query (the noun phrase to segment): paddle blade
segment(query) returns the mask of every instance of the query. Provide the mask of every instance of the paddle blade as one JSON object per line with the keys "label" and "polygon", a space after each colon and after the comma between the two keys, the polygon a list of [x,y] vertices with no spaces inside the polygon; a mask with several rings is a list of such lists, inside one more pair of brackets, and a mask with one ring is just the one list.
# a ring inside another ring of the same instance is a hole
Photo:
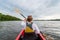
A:
{"label": "paddle blade", "polygon": [[22,13],[20,12],[22,11],[17,8],[15,8],[15,12],[18,13]]}
{"label": "paddle blade", "polygon": [[25,18],[27,18],[22,14],[21,10],[20,10],[17,8],[15,8],[15,12],[18,13]]}

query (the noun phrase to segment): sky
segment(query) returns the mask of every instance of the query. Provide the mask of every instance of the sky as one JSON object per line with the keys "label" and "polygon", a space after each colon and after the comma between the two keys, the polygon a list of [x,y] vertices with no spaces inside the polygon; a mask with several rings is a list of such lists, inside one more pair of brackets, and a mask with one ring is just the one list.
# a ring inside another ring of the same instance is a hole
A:
{"label": "sky", "polygon": [[7,15],[10,15],[23,19],[23,18],[20,14],[15,12],[16,7],[18,9],[19,9],[22,14],[26,17],[29,15],[32,15],[34,19],[60,19],[60,0],[0,0],[0,12]]}

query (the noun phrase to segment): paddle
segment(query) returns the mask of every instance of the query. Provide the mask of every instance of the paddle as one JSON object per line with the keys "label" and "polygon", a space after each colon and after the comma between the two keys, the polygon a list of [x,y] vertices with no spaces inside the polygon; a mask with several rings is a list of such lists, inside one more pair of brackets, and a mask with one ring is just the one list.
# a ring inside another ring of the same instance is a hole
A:
{"label": "paddle", "polygon": [[15,8],[15,12],[20,14],[20,15],[26,19],[26,18],[22,13],[22,11],[17,8]]}

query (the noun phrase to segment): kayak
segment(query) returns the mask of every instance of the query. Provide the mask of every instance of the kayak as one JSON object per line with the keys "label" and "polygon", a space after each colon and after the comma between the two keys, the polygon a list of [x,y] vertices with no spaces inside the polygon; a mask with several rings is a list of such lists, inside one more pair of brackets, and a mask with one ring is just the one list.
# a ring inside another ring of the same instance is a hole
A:
{"label": "kayak", "polygon": [[[24,39],[20,37],[24,36],[24,29],[22,30],[21,31],[18,35],[15,40],[21,40]],[[38,36],[36,40],[46,40],[41,32],[39,35],[38,33]],[[29,40],[31,40],[30,38]]]}

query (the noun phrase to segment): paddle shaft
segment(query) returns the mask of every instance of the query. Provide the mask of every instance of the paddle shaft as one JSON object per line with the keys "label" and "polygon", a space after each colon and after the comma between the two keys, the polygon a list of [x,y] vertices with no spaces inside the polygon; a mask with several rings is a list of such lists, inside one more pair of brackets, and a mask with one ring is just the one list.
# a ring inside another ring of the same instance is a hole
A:
{"label": "paddle shaft", "polygon": [[25,18],[26,18],[23,14],[19,13],[19,14]]}

